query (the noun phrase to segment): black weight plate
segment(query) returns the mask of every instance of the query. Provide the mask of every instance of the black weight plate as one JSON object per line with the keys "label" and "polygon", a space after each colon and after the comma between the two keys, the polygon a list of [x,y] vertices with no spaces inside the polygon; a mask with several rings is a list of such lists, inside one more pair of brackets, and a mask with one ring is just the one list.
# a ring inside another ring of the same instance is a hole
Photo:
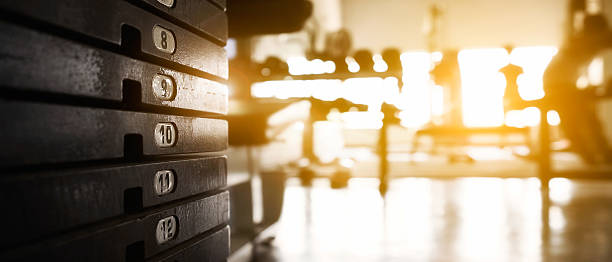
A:
{"label": "black weight plate", "polygon": [[[0,57],[0,76],[4,81],[2,88],[7,87],[20,90],[48,92],[120,101],[124,100],[124,88],[133,87],[133,82],[123,82],[127,80],[136,81],[141,102],[145,104],[203,111],[224,114],[227,110],[227,88],[222,84],[130,58],[107,51],[89,47],[58,37],[0,22]],[[162,84],[159,79],[167,78],[170,84],[164,89],[160,88]]]}
{"label": "black weight plate", "polygon": [[159,11],[163,12],[162,16],[175,23],[190,27],[215,37],[220,41],[225,42],[227,39],[227,16],[225,12],[225,8],[211,2],[204,0],[128,0],[138,5],[143,3],[150,7],[152,7]]}
{"label": "black weight plate", "polygon": [[193,242],[185,245],[184,249],[178,250],[173,250],[167,253],[147,261],[162,261],[185,262],[198,262],[202,261],[217,262],[225,262],[229,255],[229,233],[230,235],[229,227],[225,227],[225,228],[210,235],[205,236],[190,242]]}
{"label": "black weight plate", "polygon": [[210,0],[219,6],[224,10],[227,10],[227,0]]}
{"label": "black weight plate", "polygon": [[[178,26],[156,16],[123,0],[110,0],[106,1],[92,0],[68,0],[58,1],[36,0],[23,0],[21,1],[0,1],[0,8],[18,16],[25,16],[44,23],[49,23],[79,34],[83,34],[118,46],[122,44],[129,50],[139,46],[141,52],[169,61],[227,79],[228,71],[227,56],[224,48]],[[137,29],[140,37],[133,36],[127,33],[126,26]],[[37,26],[42,29],[46,29],[46,26]],[[13,20],[21,20],[13,16]],[[172,37],[176,41],[171,41]]]}
{"label": "black weight plate", "polygon": [[152,155],[211,152],[225,150],[227,146],[227,122],[223,120],[175,116],[69,106],[7,101],[0,100],[0,119],[4,124],[0,132],[3,148],[0,152],[0,167],[17,166],[119,158],[124,156],[133,157]]}
{"label": "black weight plate", "polygon": [[189,202],[183,202],[175,206],[149,212],[142,215],[133,217],[129,220],[116,221],[111,224],[94,227],[62,235],[58,237],[30,245],[12,249],[0,254],[0,260],[5,261],[141,261],[175,246],[214,228],[226,224],[229,217],[229,195],[226,191],[218,194]]}
{"label": "black weight plate", "polygon": [[8,174],[0,176],[0,186],[6,190],[0,191],[0,199],[4,200],[6,210],[11,210],[10,215],[0,217],[0,224],[12,225],[4,230],[12,238],[0,238],[0,245],[17,244],[34,239],[47,236],[84,225],[130,213],[138,212],[143,209],[224,187],[227,181],[226,172],[226,158],[221,156],[152,163],[118,165],[98,168],[68,169],[46,172]]}

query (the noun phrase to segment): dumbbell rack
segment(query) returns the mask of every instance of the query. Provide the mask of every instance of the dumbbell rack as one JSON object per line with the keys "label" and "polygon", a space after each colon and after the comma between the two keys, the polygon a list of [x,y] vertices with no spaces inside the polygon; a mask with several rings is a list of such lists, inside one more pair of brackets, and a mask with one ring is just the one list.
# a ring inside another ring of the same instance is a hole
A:
{"label": "dumbbell rack", "polygon": [[[391,77],[398,79],[398,84],[401,90],[403,83],[402,77],[404,73],[400,70],[390,70],[385,72],[364,71],[355,73],[349,72],[344,72],[304,75],[293,75],[288,77],[292,80],[344,80],[354,78],[378,77],[382,78]],[[384,195],[387,191],[388,187],[388,175],[389,165],[387,157],[388,148],[387,137],[387,127],[395,122],[393,113],[389,112],[391,106],[387,105],[383,111],[384,115],[383,126],[379,132],[379,138],[377,146],[377,151],[381,159],[379,167],[380,192]],[[314,123],[311,119],[305,128],[304,141],[305,145],[303,145],[304,155],[312,164],[317,162],[313,152]],[[348,179],[350,179],[350,172],[343,167],[339,166],[332,176],[332,187],[338,188],[345,187],[348,183]],[[310,185],[312,180],[315,176],[315,172],[312,165],[301,168],[299,175],[304,185]],[[261,82],[275,80],[288,80],[287,75],[272,75],[264,77],[260,76],[254,82]]]}
{"label": "dumbbell rack", "polygon": [[0,74],[4,81],[0,89],[0,119],[4,124],[0,134],[3,138],[0,165],[3,171],[0,175],[1,197],[6,205],[0,220],[5,226],[5,233],[0,242],[0,261],[226,261],[229,254],[229,195],[225,188],[227,181],[226,157],[221,152],[227,148],[228,127],[223,115],[227,113],[227,56],[223,47],[227,39],[226,0],[66,0],[60,1],[24,0],[0,2]]}

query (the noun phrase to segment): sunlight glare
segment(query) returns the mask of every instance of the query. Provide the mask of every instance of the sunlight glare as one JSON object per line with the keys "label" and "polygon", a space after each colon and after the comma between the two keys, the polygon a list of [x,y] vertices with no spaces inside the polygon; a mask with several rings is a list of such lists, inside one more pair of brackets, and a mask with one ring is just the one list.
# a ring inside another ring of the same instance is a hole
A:
{"label": "sunlight glare", "polygon": [[572,182],[568,179],[564,178],[554,178],[549,181],[549,189],[550,187],[549,195],[552,201],[558,204],[567,204],[571,198],[573,193],[573,186]]}
{"label": "sunlight glare", "polygon": [[562,232],[565,227],[567,223],[564,216],[562,209],[558,206],[551,206],[549,210],[549,217],[550,223],[549,221],[550,229],[557,232]]}
{"label": "sunlight glare", "polygon": [[[252,96],[284,99],[304,97],[313,97],[328,101],[343,97],[351,102],[368,105],[370,112],[378,112],[383,101],[397,106],[401,111],[399,115],[402,127],[420,127],[433,120],[439,120],[445,109],[443,102],[444,93],[442,88],[434,84],[429,75],[433,62],[442,58],[442,52],[403,52],[400,57],[402,62],[404,87],[399,91],[397,79],[389,78],[356,78],[344,80],[286,80],[255,83],[252,88]],[[459,61],[462,79],[463,111],[464,123],[468,126],[499,126],[503,124],[517,127],[536,126],[539,122],[539,114],[537,108],[529,108],[519,111],[510,111],[505,117],[503,110],[503,96],[505,85],[505,78],[498,70],[510,61],[523,68],[524,72],[518,79],[520,97],[526,100],[538,99],[543,97],[542,77],[547,65],[557,52],[557,48],[545,46],[515,48],[510,57],[503,48],[474,49],[464,50],[459,53]],[[335,64],[331,61],[314,60],[310,61],[303,57],[294,57],[287,60],[291,74],[329,73],[335,71]],[[596,83],[603,69],[600,62],[596,61],[590,65],[589,80]],[[386,65],[379,54],[373,56],[376,71],[386,71]],[[359,72],[359,66],[352,57],[345,58],[350,72]],[[560,119],[553,111],[549,116],[549,122],[553,125],[559,125]],[[379,123],[368,117],[374,122],[363,124],[349,124],[346,126],[378,127]]]}
{"label": "sunlight glare", "polygon": [[348,70],[353,73],[359,72],[360,68],[359,64],[356,62],[354,58],[350,57],[346,57],[345,60],[348,66]]}
{"label": "sunlight glare", "polygon": [[400,58],[402,62],[404,87],[400,96],[402,102],[397,106],[403,110],[400,114],[401,124],[406,127],[420,127],[428,123],[431,118],[431,106],[432,95],[431,90],[432,82],[430,78],[429,72],[432,66],[432,54],[425,52],[406,52],[401,54]]}
{"label": "sunlight glare", "polygon": [[324,61],[320,59],[308,60],[304,57],[292,57],[287,59],[287,63],[289,68],[289,73],[292,75],[305,75],[314,74],[333,73],[336,68],[334,61]]}
{"label": "sunlight glare", "polygon": [[587,72],[589,85],[596,86],[598,86],[604,84],[604,61],[602,57],[598,57],[594,59],[593,60],[589,66]]}
{"label": "sunlight glare", "polygon": [[553,126],[557,126],[560,124],[561,120],[559,115],[557,111],[552,110],[548,112],[547,113],[547,121],[549,125]]}
{"label": "sunlight glare", "polygon": [[461,70],[463,103],[463,112],[464,124],[468,126],[500,126],[503,122],[503,92],[505,85],[505,78],[497,71],[507,64],[507,54],[505,50],[501,48],[493,49],[480,49],[464,50],[459,53],[458,57]]}
{"label": "sunlight glare", "polygon": [[380,54],[374,54],[373,57],[374,64],[373,68],[375,72],[385,72],[388,70],[388,66]]}

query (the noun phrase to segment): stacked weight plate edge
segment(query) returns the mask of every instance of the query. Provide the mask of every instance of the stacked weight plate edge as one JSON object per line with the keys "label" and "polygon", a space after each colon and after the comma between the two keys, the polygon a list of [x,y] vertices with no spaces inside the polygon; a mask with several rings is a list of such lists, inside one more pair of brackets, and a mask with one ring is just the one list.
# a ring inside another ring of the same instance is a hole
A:
{"label": "stacked weight plate edge", "polygon": [[0,101],[0,118],[6,123],[10,123],[10,128],[0,129],[0,136],[4,139],[3,148],[0,152],[0,167],[8,167],[61,163],[121,158],[125,156],[149,156],[223,151],[227,146],[227,122],[222,120],[110,110],[14,101]]}
{"label": "stacked weight plate edge", "polygon": [[[219,36],[216,43],[210,41],[200,35],[168,21],[131,3],[124,0],[111,0],[107,1],[91,0],[73,0],[57,1],[35,0],[25,0],[16,2],[0,2],[0,7],[5,17],[9,17],[13,20],[22,20],[30,26],[48,31],[110,50],[125,53],[143,60],[164,64],[180,71],[217,79],[226,79],[228,75],[227,56],[222,46],[227,36]],[[227,24],[213,23],[210,27],[217,28],[226,28]],[[224,11],[218,8],[210,7],[221,12],[220,17],[225,17]]]}
{"label": "stacked weight plate edge", "polygon": [[217,261],[227,261],[230,252],[228,242],[229,244],[229,227],[226,227],[221,230],[213,233],[209,236],[205,235],[187,242],[180,247],[150,259],[147,261],[179,261],[184,262]]}
{"label": "stacked weight plate edge", "polygon": [[[129,152],[137,154],[154,155],[211,152],[225,150],[227,143],[227,122],[220,120],[170,116],[108,110],[96,110],[82,107],[53,105],[27,102],[15,102],[10,96],[0,105],[4,111],[0,114],[5,122],[12,122],[14,128],[2,130],[2,134],[11,139],[6,144],[8,150],[0,154],[0,166],[43,164],[94,160],[124,157]],[[10,81],[3,95],[33,90],[42,90],[46,93],[69,94],[114,100],[126,100],[126,93],[130,93],[130,88],[137,89],[140,100],[147,104],[223,113],[227,110],[227,88],[220,84],[117,55],[112,53],[88,48],[72,42],[5,23],[0,23],[0,30],[15,37],[2,39],[7,42],[2,57],[3,73]],[[73,103],[80,100],[67,97],[50,96],[56,103]],[[37,95],[28,94],[26,99],[45,97]],[[131,77],[138,79],[125,81]],[[28,50],[35,51],[28,55]]]}
{"label": "stacked weight plate edge", "polygon": [[0,254],[0,261],[40,261],[44,260],[57,261],[140,261],[151,258],[174,247],[198,237],[222,230],[226,227],[229,217],[229,192],[221,192],[216,194],[202,197],[194,197],[162,206],[155,209],[116,221],[111,221],[105,224],[66,234],[34,244],[10,250]]}
{"label": "stacked weight plate edge", "polygon": [[96,99],[113,102],[127,102],[167,108],[195,110],[208,113],[223,114],[227,113],[227,88],[223,84],[187,74],[97,48],[91,47],[56,36],[0,21],[0,43],[0,76],[5,82],[0,88],[8,92],[38,92],[33,97],[43,98],[45,94],[56,96],[49,99],[73,102],[81,98]]}
{"label": "stacked weight plate edge", "polygon": [[226,8],[225,3],[218,1],[194,0],[127,0],[130,2],[162,17],[176,24],[193,31],[197,34],[201,33],[223,43],[227,40],[227,17],[225,13]]}
{"label": "stacked weight plate edge", "polygon": [[[0,49],[4,77],[11,80],[3,87],[10,95],[0,101],[2,120],[14,124],[12,129],[0,132],[7,140],[5,153],[0,156],[0,167],[18,168],[25,165],[56,164],[124,157],[128,154],[149,156],[221,151],[227,147],[227,124],[221,120],[177,116],[183,111],[176,111],[168,115],[121,111],[118,102],[220,114],[227,113],[227,89],[222,83],[227,77],[227,57],[222,46],[228,37],[224,1],[211,2],[191,0],[158,6],[169,1],[77,0],[55,2],[26,0],[15,4],[0,3],[0,10],[7,21],[0,23],[0,29],[6,37],[0,39],[6,45]],[[67,172],[44,172],[2,176],[2,184],[15,186],[16,191],[4,192],[10,198],[36,202],[15,204],[18,214],[9,219],[19,237],[5,241],[26,241],[39,238],[44,240],[3,252],[0,258],[12,260],[88,260],[109,261],[150,259],[160,261],[179,258],[191,261],[203,257],[220,260],[228,255],[228,197],[226,191],[199,199],[199,194],[224,186],[226,177],[224,157],[206,158],[144,164],[127,164],[118,166],[84,170],[71,169]],[[209,165],[209,172],[216,175],[208,180],[195,182],[202,172],[202,165]],[[18,194],[29,191],[38,186],[38,192],[25,197]],[[35,221],[37,216],[50,218],[47,222]]]}
{"label": "stacked weight plate edge", "polygon": [[128,164],[120,164],[82,168],[66,168],[61,170],[8,174],[0,177],[0,183],[5,190],[0,191],[0,198],[6,202],[5,210],[11,210],[10,215],[0,217],[0,223],[11,225],[4,232],[13,237],[0,239],[0,247],[15,246],[104,220],[141,212],[146,209],[218,189],[226,186],[226,157],[207,157],[203,156],[186,159]]}

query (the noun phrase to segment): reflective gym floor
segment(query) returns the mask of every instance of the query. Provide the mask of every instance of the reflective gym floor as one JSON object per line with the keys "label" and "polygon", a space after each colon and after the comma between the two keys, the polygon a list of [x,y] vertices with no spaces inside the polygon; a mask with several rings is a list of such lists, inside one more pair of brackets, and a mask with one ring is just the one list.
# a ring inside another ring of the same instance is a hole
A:
{"label": "reflective gym floor", "polygon": [[276,228],[276,238],[270,245],[258,245],[255,260],[260,261],[428,261],[434,262],[459,261],[612,261],[612,183],[598,181],[594,182],[557,179],[551,180],[549,193],[551,201],[547,213],[542,212],[542,202],[539,179],[531,178],[460,178],[454,179],[398,178],[392,180],[390,190],[385,199],[378,194],[378,180],[371,178],[353,178],[346,189],[330,189],[328,179],[317,179],[311,188],[301,187],[298,179],[292,178],[287,183],[283,214]]}

